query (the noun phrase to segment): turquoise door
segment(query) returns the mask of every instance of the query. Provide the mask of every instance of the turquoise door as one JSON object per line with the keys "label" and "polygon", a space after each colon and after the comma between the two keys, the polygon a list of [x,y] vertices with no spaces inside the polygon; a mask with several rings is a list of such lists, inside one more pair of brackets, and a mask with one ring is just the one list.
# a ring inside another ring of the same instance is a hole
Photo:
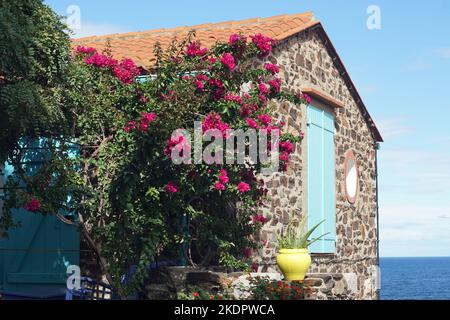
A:
{"label": "turquoise door", "polygon": [[335,253],[336,232],[335,201],[336,196],[335,189],[335,175],[334,116],[326,111],[317,108],[313,106],[308,106],[308,116],[307,149],[308,156],[307,163],[308,225],[310,228],[324,220],[318,229],[313,233],[312,238],[316,238],[324,234],[328,234],[325,237],[315,243],[309,248],[312,253]]}
{"label": "turquoise door", "polygon": [[[54,295],[58,293],[64,293],[67,277],[66,272],[68,265],[79,265],[79,234],[77,228],[72,225],[65,224],[54,215],[45,216],[20,209],[13,212],[14,220],[21,223],[20,228],[9,229],[9,238],[0,240],[0,284],[2,291],[27,296],[45,297]],[[32,173],[38,169],[46,152],[40,141],[27,144],[24,165],[28,173]],[[14,176],[13,167],[7,163],[1,175],[4,181],[9,176]]]}

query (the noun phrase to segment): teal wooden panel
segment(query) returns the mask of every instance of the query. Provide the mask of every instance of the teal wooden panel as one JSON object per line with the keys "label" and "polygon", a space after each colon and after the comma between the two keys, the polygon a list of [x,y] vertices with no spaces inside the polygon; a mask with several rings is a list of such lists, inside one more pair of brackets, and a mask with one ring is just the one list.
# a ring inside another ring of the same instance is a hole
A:
{"label": "teal wooden panel", "polygon": [[311,228],[321,221],[326,220],[313,234],[312,238],[328,233],[326,237],[310,246],[310,251],[314,253],[335,253],[336,228],[335,219],[335,163],[334,130],[334,116],[324,111],[312,106],[308,106],[308,113],[307,151],[308,153],[307,168],[308,204],[308,226]]}
{"label": "teal wooden panel", "polygon": [[[311,106],[308,109],[308,123],[309,123],[307,135],[308,139],[308,160],[307,164],[308,186],[308,226],[310,227],[315,225],[322,220],[322,216],[323,208],[322,209],[323,197],[322,182],[323,178],[322,173],[322,160],[323,156],[322,137],[322,111]],[[312,252],[321,252],[321,242],[316,242],[308,249]],[[313,237],[321,233],[322,226],[311,236]]]}
{"label": "teal wooden panel", "polygon": [[323,151],[324,156],[323,159],[323,173],[324,181],[323,179],[324,196],[323,203],[324,209],[323,216],[324,220],[323,230],[323,234],[328,233],[322,242],[323,246],[322,249],[324,253],[335,253],[336,229],[336,208],[335,201],[336,197],[335,184],[336,184],[335,177],[335,153],[334,134],[328,130],[324,130],[323,137],[324,144]]}
{"label": "teal wooden panel", "polygon": [[[0,262],[2,262],[0,277],[3,284],[3,289],[8,291],[33,292],[36,288],[43,289],[65,288],[66,272],[68,265],[79,265],[79,233],[76,227],[65,224],[54,215],[44,216],[40,214],[30,213],[23,209],[13,211],[14,220],[21,223],[21,227],[9,230],[9,239],[0,241]],[[23,143],[26,148],[24,163],[28,173],[32,174],[38,170],[43,161],[48,157],[49,153],[42,138],[37,141],[27,141]],[[12,166],[6,163],[4,176],[14,175]],[[70,157],[75,157],[77,153],[74,149],[69,152]]]}

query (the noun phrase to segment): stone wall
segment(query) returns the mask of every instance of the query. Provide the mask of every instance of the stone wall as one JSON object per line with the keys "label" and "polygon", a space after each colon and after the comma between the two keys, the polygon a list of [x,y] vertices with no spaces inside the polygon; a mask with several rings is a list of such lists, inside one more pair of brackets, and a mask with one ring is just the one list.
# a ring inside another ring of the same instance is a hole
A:
{"label": "stone wall", "polygon": [[[145,294],[144,298],[152,300],[173,300],[178,298],[183,295],[191,297],[193,292],[199,290],[205,291],[212,294],[225,294],[225,299],[242,300],[253,299],[250,290],[251,286],[248,277],[254,277],[268,278],[274,281],[281,281],[281,274],[277,273],[253,273],[249,274],[240,272],[231,273],[221,272],[216,272],[209,270],[203,270],[190,267],[169,267],[158,270],[154,270],[149,274],[150,278],[145,287]],[[303,283],[312,291],[304,298],[307,300],[349,300],[354,299],[357,290],[352,277],[344,274],[308,274]]]}
{"label": "stone wall", "polygon": [[[291,90],[298,91],[306,87],[312,87],[343,103],[345,107],[329,111],[335,112],[336,188],[336,232],[337,236],[336,253],[332,255],[313,255],[312,273],[348,274],[354,280],[356,291],[354,299],[373,299],[377,297],[377,267],[376,192],[375,141],[357,104],[335,66],[331,57],[316,31],[311,31],[292,36],[278,45],[267,60],[280,66],[282,70],[281,74],[285,85]],[[256,259],[262,272],[272,272],[277,270],[274,258],[276,253],[276,237],[293,214],[298,215],[306,210],[306,159],[305,155],[306,139],[298,143],[287,173],[275,173],[271,176],[263,178],[267,184],[270,200],[267,206],[261,208],[261,212],[271,220],[260,233],[261,241],[267,241],[268,246],[261,251]],[[359,193],[356,203],[352,206],[346,199],[344,183],[344,154],[351,149],[356,156],[359,169]],[[298,134],[302,131],[306,132],[306,106],[296,106],[289,103],[277,104],[279,119],[286,123],[288,132]],[[330,108],[317,101],[313,101],[319,107]]]}

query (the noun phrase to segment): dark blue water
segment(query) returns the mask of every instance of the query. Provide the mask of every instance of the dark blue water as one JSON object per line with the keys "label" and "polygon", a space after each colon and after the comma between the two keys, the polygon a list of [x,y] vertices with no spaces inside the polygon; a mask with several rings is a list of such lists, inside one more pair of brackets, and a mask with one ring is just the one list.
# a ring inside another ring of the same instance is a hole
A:
{"label": "dark blue water", "polygon": [[450,257],[442,257],[428,258],[380,258],[381,270],[381,299],[386,300],[450,300]]}

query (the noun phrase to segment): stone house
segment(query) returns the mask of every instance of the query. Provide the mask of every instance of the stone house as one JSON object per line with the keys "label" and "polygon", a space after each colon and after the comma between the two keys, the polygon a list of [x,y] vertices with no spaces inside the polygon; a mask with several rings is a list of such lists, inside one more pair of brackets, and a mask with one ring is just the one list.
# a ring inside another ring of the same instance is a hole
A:
{"label": "stone house", "polygon": [[271,272],[276,270],[274,241],[292,214],[307,213],[310,226],[325,219],[318,233],[329,233],[326,237],[309,249],[313,255],[312,273],[324,275],[337,275],[333,279],[344,278],[347,291],[352,298],[371,299],[378,297],[378,237],[377,150],[382,138],[341,60],[320,22],[315,19],[313,13],[303,13],[220,23],[100,36],[77,39],[74,44],[95,47],[101,49],[109,40],[115,57],[131,57],[144,69],[151,70],[154,44],[158,42],[166,48],[173,38],[182,39],[190,30],[195,30],[197,39],[206,47],[218,40],[227,41],[230,34],[242,32],[245,36],[260,33],[276,39],[278,43],[267,60],[280,66],[284,83],[289,89],[306,93],[312,97],[311,105],[298,107],[287,103],[280,104],[278,115],[288,126],[288,131],[297,134],[303,131],[306,139],[297,144],[292,163],[286,173],[277,173],[265,178],[269,190],[270,206],[260,209],[271,220],[261,233],[260,238],[269,244],[259,254],[259,272]]}
{"label": "stone house", "polygon": [[288,172],[265,177],[270,197],[269,206],[260,209],[270,220],[260,234],[261,240],[266,241],[268,245],[259,252],[257,259],[260,272],[275,272],[276,237],[287,223],[292,215],[307,214],[310,226],[325,219],[317,233],[328,235],[310,248],[313,258],[310,278],[320,278],[322,298],[341,298],[374,299],[378,298],[378,233],[377,150],[382,138],[335,49],[320,22],[315,19],[312,13],[306,13],[200,25],[75,39],[73,45],[83,45],[103,49],[108,41],[111,45],[112,53],[116,58],[130,57],[145,70],[151,70],[154,46],[158,42],[164,47],[168,47],[173,38],[183,39],[191,30],[196,30],[196,37],[206,46],[210,46],[218,40],[227,41],[231,34],[242,32],[245,36],[261,33],[279,41],[267,60],[280,66],[282,80],[289,89],[306,93],[313,97],[310,105],[295,106],[288,103],[278,104],[278,117],[287,124],[289,132],[296,134],[305,132],[305,139],[297,143]]}

